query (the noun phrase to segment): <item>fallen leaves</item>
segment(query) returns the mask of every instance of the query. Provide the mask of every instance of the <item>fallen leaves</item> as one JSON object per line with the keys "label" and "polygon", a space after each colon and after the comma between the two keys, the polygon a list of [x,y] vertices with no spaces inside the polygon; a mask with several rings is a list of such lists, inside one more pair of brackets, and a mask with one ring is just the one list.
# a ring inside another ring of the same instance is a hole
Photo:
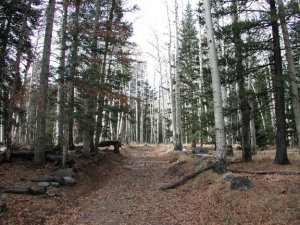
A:
{"label": "fallen leaves", "polygon": [[[151,146],[138,145],[128,147],[122,152],[124,156],[120,157],[108,151],[103,161],[98,166],[78,157],[80,172],[84,175],[74,187],[60,187],[56,190],[61,195],[41,196],[31,196],[12,194],[6,194],[5,201],[8,210],[0,216],[0,224],[86,224],[162,224],[171,225],[178,224],[182,225],[207,224],[300,224],[300,180],[299,175],[285,175],[271,174],[261,175],[240,173],[239,176],[248,176],[253,183],[253,188],[246,191],[231,191],[229,182],[224,181],[223,176],[210,171],[203,173],[188,181],[183,185],[165,192],[158,189],[159,184],[174,180],[179,175],[194,171],[197,166],[208,163],[194,156],[187,156],[183,153],[169,151],[171,146]],[[30,184],[30,181],[20,181],[23,176],[32,177],[52,174],[54,167],[50,164],[41,169],[32,168],[29,162],[19,160],[12,164],[0,164],[0,186],[15,184]],[[229,169],[262,171],[271,170],[300,170],[300,156],[293,154],[293,165],[282,167],[273,164],[272,151],[256,155],[253,163],[242,163],[230,165]]]}

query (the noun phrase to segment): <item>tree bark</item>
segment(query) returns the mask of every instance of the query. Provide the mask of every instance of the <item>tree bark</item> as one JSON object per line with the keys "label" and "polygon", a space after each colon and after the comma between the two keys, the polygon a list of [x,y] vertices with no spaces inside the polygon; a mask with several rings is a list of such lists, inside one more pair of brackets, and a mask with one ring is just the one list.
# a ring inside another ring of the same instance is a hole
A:
{"label": "tree bark", "polygon": [[243,160],[246,162],[252,161],[251,149],[250,136],[250,111],[251,109],[248,100],[246,87],[245,82],[245,72],[243,63],[242,48],[243,43],[241,38],[241,34],[238,22],[238,8],[237,1],[235,0],[232,3],[234,13],[233,16],[233,34],[235,49],[236,66],[235,73],[236,71],[238,90],[239,106],[241,114],[241,122],[242,140],[242,144],[243,154],[242,152]]}
{"label": "tree bark", "polygon": [[182,151],[182,138],[181,119],[181,113],[180,94],[180,78],[179,76],[178,51],[179,46],[178,41],[178,7],[177,0],[175,0],[175,37],[176,41],[175,66],[175,98],[176,118],[176,130],[174,146],[174,150],[177,150]]}
{"label": "tree bark", "polygon": [[284,81],[283,76],[281,50],[280,45],[279,26],[277,22],[278,17],[275,2],[275,0],[269,0],[270,8],[270,14],[272,30],[273,42],[273,56],[274,70],[273,83],[275,102],[276,126],[276,154],[275,158],[274,163],[281,165],[285,165],[290,163],[288,159],[287,153],[286,132],[286,121],[284,95]]}
{"label": "tree bark", "polygon": [[172,34],[171,23],[169,14],[169,10],[168,6],[167,1],[165,1],[167,9],[168,24],[169,32],[168,52],[168,60],[169,78],[169,83],[170,95],[169,93],[171,108],[171,113],[172,129],[172,133],[173,139],[172,138],[173,144],[176,138],[175,136],[176,132],[176,116],[175,107],[174,96],[174,92],[173,87],[174,89],[173,80],[172,59],[171,51],[172,41]]}
{"label": "tree bark", "polygon": [[286,20],[285,9],[282,0],[277,0],[279,11],[279,16],[281,27],[284,43],[285,47],[285,51],[288,64],[289,76],[289,83],[291,88],[292,96],[292,103],[294,116],[296,125],[296,129],[298,142],[298,147],[299,153],[300,155],[300,104],[299,91],[297,83],[297,79],[296,75],[295,64],[292,52],[292,49],[289,37],[289,32],[287,27]]}
{"label": "tree bark", "polygon": [[217,156],[217,160],[216,171],[222,172],[225,171],[226,151],[225,135],[224,124],[224,118],[222,105],[221,86],[217,58],[212,21],[211,12],[210,0],[204,0],[205,21],[207,28],[207,35],[208,49],[210,66],[211,70],[212,80],[213,95],[215,124],[216,148]]}
{"label": "tree bark", "polygon": [[66,69],[65,66],[66,48],[67,50],[66,44],[67,34],[68,10],[69,0],[64,0],[63,3],[63,20],[61,29],[60,58],[59,73],[59,77],[58,98],[58,116],[57,114],[58,120],[58,144],[57,144],[59,149],[62,150],[64,145],[65,145],[64,133],[65,113],[65,73]]}
{"label": "tree bark", "polygon": [[49,0],[47,12],[46,24],[44,44],[42,61],[42,65],[40,77],[39,97],[37,101],[37,142],[34,153],[34,163],[37,165],[42,165],[46,163],[46,151],[45,151],[47,143],[46,132],[46,116],[48,97],[47,93],[48,89],[49,68],[50,64],[51,46],[53,26],[54,21],[55,7],[56,0]]}

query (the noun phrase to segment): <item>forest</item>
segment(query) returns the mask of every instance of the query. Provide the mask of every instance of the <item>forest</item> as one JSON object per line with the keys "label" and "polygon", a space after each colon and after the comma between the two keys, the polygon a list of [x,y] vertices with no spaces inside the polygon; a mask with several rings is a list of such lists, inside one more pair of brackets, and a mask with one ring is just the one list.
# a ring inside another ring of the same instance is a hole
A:
{"label": "forest", "polygon": [[[246,163],[244,168],[249,170],[257,154],[269,154],[268,149],[272,148],[271,161],[276,165],[268,164],[267,168],[273,173],[285,174],[279,165],[290,165],[288,173],[299,175],[299,162],[300,148],[300,55],[299,41],[300,27],[299,0],[199,0],[194,8],[190,1],[163,0],[168,24],[166,38],[162,39],[153,27],[153,37],[146,37],[154,50],[155,68],[149,68],[149,64],[142,56],[140,47],[131,39],[134,35],[134,22],[127,19],[140,10],[139,6],[123,0],[1,0],[0,7],[0,164],[15,163],[14,157],[30,158],[32,168],[47,169],[47,162],[58,159],[61,168],[73,163],[72,152],[81,152],[80,160],[87,160],[97,154],[103,160],[98,148],[114,145],[114,152],[132,156],[141,154],[134,148],[146,149],[145,157],[150,157],[147,152],[158,154],[154,146],[161,149],[168,145],[175,155],[208,150],[214,157],[206,166],[184,178],[188,179],[213,168],[215,172],[224,173],[230,171],[228,163],[233,153],[240,156],[239,163]],[[132,166],[126,158],[123,168]],[[4,173],[0,166],[0,176]],[[128,153],[131,147],[134,153]]]}
{"label": "forest", "polygon": [[[217,68],[211,68],[209,51],[212,47],[207,44],[209,29],[206,29],[204,7],[201,1],[195,11],[188,2],[182,13],[182,21],[178,19],[178,7],[167,6],[169,22],[169,42],[162,46],[158,38],[152,43],[157,50],[156,78],[160,80],[159,87],[151,87],[145,78],[147,71],[147,63],[140,60],[137,46],[129,40],[133,32],[132,22],[124,20],[124,14],[138,10],[137,5],[127,9],[124,1],[79,1],[46,2],[39,1],[1,1],[1,140],[9,149],[14,144],[26,143],[35,149],[34,163],[45,164],[45,149],[55,146],[59,149],[73,149],[75,144],[82,143],[84,152],[88,153],[94,150],[101,140],[117,140],[121,142],[152,143],[174,143],[174,148],[182,150],[182,143],[190,143],[192,147],[209,143],[220,143],[215,147],[224,149],[228,145],[239,143],[242,147],[244,161],[252,160],[250,156],[267,145],[276,144],[276,164],[288,164],[286,153],[288,146],[299,146],[300,128],[299,83],[299,5],[297,1],[288,1],[284,6],[282,2],[268,1],[212,1],[211,11],[215,57]],[[218,86],[219,103],[222,110],[220,117],[215,115],[214,108],[216,99],[214,85]],[[212,80],[212,73],[217,69],[219,84]],[[216,135],[215,130],[220,130],[221,134]]]}

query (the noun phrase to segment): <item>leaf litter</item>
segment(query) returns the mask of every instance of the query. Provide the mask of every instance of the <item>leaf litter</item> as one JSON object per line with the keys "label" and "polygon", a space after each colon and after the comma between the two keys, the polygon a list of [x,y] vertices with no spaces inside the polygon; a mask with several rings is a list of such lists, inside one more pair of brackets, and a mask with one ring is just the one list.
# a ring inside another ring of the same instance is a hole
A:
{"label": "leaf litter", "polygon": [[[163,191],[159,189],[160,184],[178,180],[180,176],[193,171],[198,167],[209,163],[210,158],[203,159],[195,155],[171,151],[172,145],[131,145],[123,148],[120,156],[108,151],[102,161],[97,165],[86,159],[76,158],[79,170],[84,173],[84,177],[76,177],[77,185],[70,187],[59,187],[55,190],[60,194],[56,196],[36,196],[12,194],[2,194],[8,210],[0,215],[0,224],[6,225],[11,224],[64,224],[135,225],[156,225],[229,224],[300,224],[300,176],[271,174],[262,175],[250,174],[238,174],[252,180],[254,188],[246,191],[230,191],[230,183],[224,180],[222,175],[209,171],[203,173],[174,189]],[[48,164],[43,168],[39,169],[31,167],[31,163],[17,158],[12,164],[0,164],[0,187],[13,184],[30,185],[30,182],[20,181],[24,176],[50,175],[55,168],[52,164]],[[229,165],[228,169],[245,170],[300,170],[300,157],[296,150],[289,150],[289,156],[293,164],[285,166],[273,165],[274,149],[257,153],[252,163],[240,163]],[[235,157],[239,159],[241,152],[235,150]],[[215,151],[209,150],[212,155]]]}

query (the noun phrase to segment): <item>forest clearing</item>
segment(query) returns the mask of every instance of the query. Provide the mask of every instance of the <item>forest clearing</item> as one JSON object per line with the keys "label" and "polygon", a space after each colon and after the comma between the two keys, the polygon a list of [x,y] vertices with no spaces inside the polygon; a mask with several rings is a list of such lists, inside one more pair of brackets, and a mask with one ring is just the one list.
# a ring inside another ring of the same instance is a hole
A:
{"label": "forest clearing", "polygon": [[[218,174],[210,170],[200,174],[174,189],[164,190],[159,189],[161,185],[175,180],[214,159],[215,150],[209,149],[209,157],[204,158],[193,154],[187,154],[183,152],[173,151],[171,145],[141,145],[129,145],[122,148],[120,156],[108,150],[100,153],[104,155],[100,163],[96,164],[90,159],[83,159],[77,156],[76,186],[51,188],[43,195],[37,196],[13,194],[0,194],[7,206],[7,212],[0,214],[0,225],[19,224],[58,224],[129,225],[138,224],[142,225],[159,224],[173,225],[214,224],[257,224],[296,225],[300,223],[300,175],[264,174],[260,175],[245,173],[233,174],[250,178],[253,186],[250,190],[231,190],[229,181],[224,180],[224,174]],[[229,165],[227,169],[258,171],[280,170],[293,171],[300,171],[300,157],[296,149],[287,151],[292,165],[281,166],[273,164],[275,150],[260,151],[253,158],[253,162],[247,163],[236,163]],[[51,174],[55,168],[52,164],[48,164],[42,169],[33,168],[30,161],[16,159],[13,164],[0,164],[0,187],[10,184],[28,185],[28,182],[22,182],[21,178],[28,176]],[[234,151],[234,159],[241,157],[241,151]],[[54,191],[58,194],[54,196],[50,194]]]}

